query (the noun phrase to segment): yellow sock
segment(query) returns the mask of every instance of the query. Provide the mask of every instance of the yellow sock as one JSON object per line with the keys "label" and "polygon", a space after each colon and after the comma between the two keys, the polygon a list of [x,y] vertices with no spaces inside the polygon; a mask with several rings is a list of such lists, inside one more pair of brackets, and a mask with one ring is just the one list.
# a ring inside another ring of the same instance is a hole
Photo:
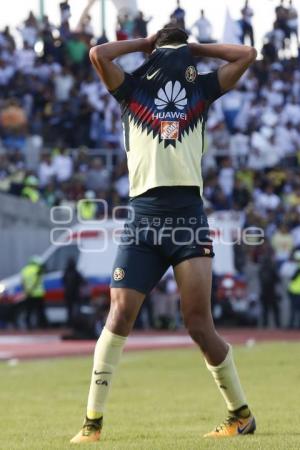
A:
{"label": "yellow sock", "polygon": [[206,360],[206,365],[208,369],[211,373],[221,393],[225,400],[227,407],[228,411],[234,411],[247,404],[246,398],[242,388],[233,358],[232,352],[232,348],[233,347],[229,346],[229,350],[225,359],[219,366],[212,366]]}
{"label": "yellow sock", "polygon": [[93,369],[89,393],[87,409],[87,417],[91,419],[96,419],[102,417],[110,388],[112,377],[115,370],[120,360],[123,349],[126,341],[126,337],[121,336],[114,334],[104,327],[95,347]]}

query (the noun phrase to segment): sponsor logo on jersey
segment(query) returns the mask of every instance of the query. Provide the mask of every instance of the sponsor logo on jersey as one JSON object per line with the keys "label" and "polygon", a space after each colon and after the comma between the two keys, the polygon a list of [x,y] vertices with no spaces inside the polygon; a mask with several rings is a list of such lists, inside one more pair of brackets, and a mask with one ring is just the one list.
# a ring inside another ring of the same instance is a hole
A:
{"label": "sponsor logo on jersey", "polygon": [[182,88],[180,81],[171,82],[173,81],[168,81],[164,88],[160,88],[157,94],[157,98],[155,98],[154,102],[158,110],[162,110],[166,108],[169,104],[173,104],[178,110],[183,110],[187,104],[186,91],[184,87]]}
{"label": "sponsor logo on jersey", "polygon": [[161,124],[161,139],[175,140],[178,139],[179,135],[179,122],[177,121],[162,121]]}
{"label": "sponsor logo on jersey", "polygon": [[187,120],[187,114],[179,112],[169,112],[161,111],[163,112],[153,113],[152,115],[152,119],[172,119],[170,120],[176,119]]}
{"label": "sponsor logo on jersey", "polygon": [[120,268],[116,268],[114,271],[113,275],[113,279],[116,281],[120,281],[125,278],[125,273],[124,269]]}
{"label": "sponsor logo on jersey", "polygon": [[192,66],[188,66],[185,72],[185,77],[188,82],[194,82],[197,76],[197,72],[195,67],[191,65]]}

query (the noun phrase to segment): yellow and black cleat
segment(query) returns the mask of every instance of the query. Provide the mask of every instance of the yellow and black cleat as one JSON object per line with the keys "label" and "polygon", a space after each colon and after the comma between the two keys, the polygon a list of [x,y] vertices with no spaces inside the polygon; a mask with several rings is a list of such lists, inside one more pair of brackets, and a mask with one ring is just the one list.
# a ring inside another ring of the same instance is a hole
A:
{"label": "yellow and black cleat", "polygon": [[245,435],[254,433],[256,429],[256,425],[255,418],[251,414],[246,418],[235,416],[230,416],[221,424],[217,426],[215,430],[211,432],[204,435],[205,438],[210,437],[216,438],[223,437],[232,437]]}
{"label": "yellow and black cleat", "polygon": [[100,440],[101,431],[103,422],[103,418],[97,419],[90,419],[86,417],[84,421],[83,426],[79,433],[74,436],[70,441],[70,443],[75,444],[89,443],[96,442]]}

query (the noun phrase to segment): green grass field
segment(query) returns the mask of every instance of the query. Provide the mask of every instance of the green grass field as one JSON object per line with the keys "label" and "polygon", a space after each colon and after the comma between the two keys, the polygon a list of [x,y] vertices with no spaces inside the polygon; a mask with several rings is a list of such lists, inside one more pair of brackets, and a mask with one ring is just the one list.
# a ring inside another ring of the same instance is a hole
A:
{"label": "green grass field", "polygon": [[[241,377],[257,419],[258,429],[255,435],[220,441],[204,440],[201,436],[224,418],[226,413],[221,399],[205,367],[197,350],[170,350],[135,353],[126,353],[115,380],[105,418],[105,426],[100,443],[82,446],[88,450],[97,448],[125,450],[196,449],[272,449],[295,450],[300,448],[299,392],[300,374],[300,344],[291,343],[256,345],[250,349],[245,347],[235,347],[235,355]],[[6,363],[0,363],[1,400],[0,417],[0,448],[7,450],[23,449],[30,450],[57,449],[61,450],[75,448],[67,442],[79,430],[84,412],[91,367],[91,358],[73,358],[28,362],[21,362],[13,368]]]}

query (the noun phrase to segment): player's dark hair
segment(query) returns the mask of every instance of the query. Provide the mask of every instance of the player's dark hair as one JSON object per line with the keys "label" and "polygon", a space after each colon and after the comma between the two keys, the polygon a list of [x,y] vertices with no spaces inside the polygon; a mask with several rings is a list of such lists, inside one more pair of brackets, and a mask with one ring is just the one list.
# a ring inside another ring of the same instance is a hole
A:
{"label": "player's dark hair", "polygon": [[178,27],[166,27],[160,30],[159,30],[157,34],[157,38],[155,42],[155,46],[158,47],[165,45],[175,44],[186,44],[188,39],[188,34],[182,29]]}

